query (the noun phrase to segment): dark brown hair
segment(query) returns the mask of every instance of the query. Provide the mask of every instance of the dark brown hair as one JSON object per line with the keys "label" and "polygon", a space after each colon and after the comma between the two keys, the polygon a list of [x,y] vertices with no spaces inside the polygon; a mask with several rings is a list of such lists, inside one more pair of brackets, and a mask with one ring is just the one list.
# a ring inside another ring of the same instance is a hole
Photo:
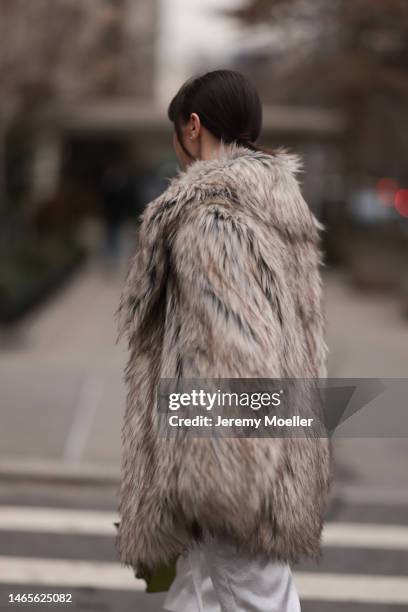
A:
{"label": "dark brown hair", "polygon": [[217,138],[227,143],[235,142],[254,150],[260,150],[270,154],[270,151],[260,148],[255,144],[259,136],[262,125],[262,107],[258,92],[253,84],[243,75],[236,71],[225,69],[221,69],[192,77],[185,82],[171,101],[168,108],[168,117],[173,124],[180,144],[187,156],[193,158],[186,149],[183,142],[181,128],[182,124],[186,124],[194,111],[199,117],[202,125]]}

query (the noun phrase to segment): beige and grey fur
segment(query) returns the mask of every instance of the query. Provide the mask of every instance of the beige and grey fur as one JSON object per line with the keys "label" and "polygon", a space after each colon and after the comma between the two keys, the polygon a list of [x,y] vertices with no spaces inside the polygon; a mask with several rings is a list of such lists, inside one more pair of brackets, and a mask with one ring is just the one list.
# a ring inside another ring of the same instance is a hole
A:
{"label": "beige and grey fur", "polygon": [[122,432],[123,453],[119,497],[120,524],[117,541],[121,561],[128,566],[152,568],[189,548],[205,532],[233,540],[243,552],[291,562],[304,555],[319,555],[323,513],[328,495],[330,476],[330,449],[328,439],[195,438],[183,436],[165,439],[159,436],[155,396],[159,378],[302,378],[326,376],[326,354],[320,268],[319,232],[321,228],[302,197],[296,176],[302,165],[300,157],[280,147],[270,155],[235,144],[222,144],[219,154],[211,160],[198,160],[171,180],[167,190],[147,206],[138,231],[137,242],[117,310],[118,338],[127,337],[129,353],[124,378],[128,393]]}

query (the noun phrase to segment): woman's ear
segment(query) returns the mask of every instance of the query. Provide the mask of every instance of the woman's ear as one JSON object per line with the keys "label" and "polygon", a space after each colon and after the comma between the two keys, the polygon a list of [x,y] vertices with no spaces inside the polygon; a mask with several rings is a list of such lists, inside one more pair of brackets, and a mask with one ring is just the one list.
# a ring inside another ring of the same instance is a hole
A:
{"label": "woman's ear", "polygon": [[195,140],[200,136],[201,130],[201,122],[199,116],[195,113],[191,113],[190,118],[188,132],[188,139],[191,140]]}

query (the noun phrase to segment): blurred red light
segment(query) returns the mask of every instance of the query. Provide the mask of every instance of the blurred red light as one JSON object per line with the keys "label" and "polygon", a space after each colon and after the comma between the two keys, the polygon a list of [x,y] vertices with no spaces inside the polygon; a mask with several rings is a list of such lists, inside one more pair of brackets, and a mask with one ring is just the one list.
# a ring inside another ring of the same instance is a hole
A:
{"label": "blurred red light", "polygon": [[397,182],[395,180],[388,178],[382,178],[377,181],[376,188],[377,195],[381,201],[385,206],[393,206],[397,192],[399,187]]}
{"label": "blurred red light", "polygon": [[399,214],[405,217],[408,217],[408,189],[401,189],[396,193],[395,198],[395,207]]}

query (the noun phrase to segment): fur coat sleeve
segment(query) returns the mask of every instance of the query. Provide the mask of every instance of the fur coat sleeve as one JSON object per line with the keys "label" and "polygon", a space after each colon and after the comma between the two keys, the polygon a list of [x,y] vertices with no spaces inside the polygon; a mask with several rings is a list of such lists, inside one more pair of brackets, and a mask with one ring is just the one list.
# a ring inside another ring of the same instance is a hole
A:
{"label": "fur coat sleeve", "polygon": [[[120,336],[127,336],[129,353],[125,374],[127,401],[122,431],[123,452],[119,502],[120,526],[117,539],[121,561],[130,566],[151,568],[186,550],[204,531],[232,539],[244,552],[292,561],[302,555],[318,555],[322,518],[328,492],[330,453],[327,439],[229,438],[159,438],[155,399],[159,378],[256,378],[315,377],[325,375],[326,346],[324,341],[317,224],[302,197],[291,166],[294,160],[283,152],[268,160],[239,147],[215,162],[199,162],[147,208],[140,227],[136,252],[132,259],[117,313]],[[272,198],[272,211],[266,205]]]}

